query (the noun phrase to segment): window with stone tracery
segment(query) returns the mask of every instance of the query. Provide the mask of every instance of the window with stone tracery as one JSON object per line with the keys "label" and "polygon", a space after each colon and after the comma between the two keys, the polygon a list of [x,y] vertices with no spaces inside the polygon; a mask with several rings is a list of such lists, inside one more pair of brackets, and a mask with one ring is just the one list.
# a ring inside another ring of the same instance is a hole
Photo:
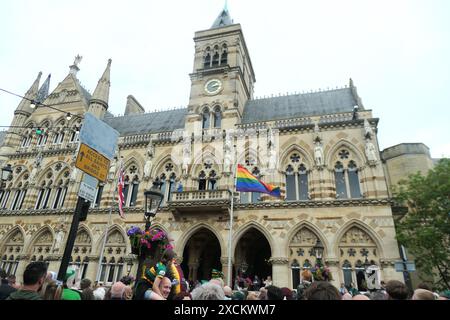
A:
{"label": "window with stone tracery", "polygon": [[124,266],[124,260],[123,256],[126,255],[126,243],[124,238],[121,232],[117,230],[113,230],[109,232],[109,233],[106,245],[105,244],[104,254],[103,258],[101,262],[100,281],[111,284],[120,280],[123,274]]}
{"label": "window with stone tracery", "polygon": [[359,169],[355,160],[351,159],[353,158],[353,154],[346,149],[341,149],[338,153],[339,160],[335,163],[334,169],[334,173],[336,192],[336,198],[340,199],[355,198],[361,198],[362,196],[360,187],[359,174]]}
{"label": "window with stone tracery", "polygon": [[[15,183],[15,187],[11,190],[13,195],[12,202],[11,200],[10,206],[10,210],[21,210],[23,206],[26,196],[28,189],[29,182],[28,181],[29,176],[28,172],[24,172]],[[16,173],[21,173],[22,169],[22,167],[18,167],[17,169],[16,167]]]}
{"label": "window with stone tracery", "polygon": [[23,249],[24,245],[24,238],[22,232],[17,230],[10,235],[1,249],[0,253],[1,259],[0,265],[0,269],[4,270],[8,275],[15,275],[16,273],[19,262],[19,255],[22,254]]}
{"label": "window with stone tracery", "polygon": [[309,200],[308,174],[307,166],[302,162],[301,156],[297,153],[293,153],[289,158],[289,164],[285,167],[286,190],[286,200],[288,201],[305,200]]}
{"label": "window with stone tracery", "polygon": [[163,200],[161,204],[162,206],[168,201],[170,201],[172,193],[176,191],[176,185],[177,181],[176,168],[172,162],[168,162],[163,165],[162,173],[158,176],[157,176],[153,182],[153,187],[159,189],[163,196]]}
{"label": "window with stone tracery", "polygon": [[379,265],[379,257],[377,245],[370,235],[364,230],[358,226],[353,226],[345,232],[340,241],[338,246],[340,258],[339,258],[342,269],[342,279],[346,286],[350,285],[352,282],[357,286],[359,290],[365,290],[365,277],[364,273],[366,264],[375,265]]}
{"label": "window with stone tracery", "polygon": [[77,234],[71,256],[69,265],[73,265],[79,268],[81,275],[81,279],[85,278],[89,263],[89,256],[92,252],[92,241],[89,235],[86,230],[80,229]]}
{"label": "window with stone tracery", "polygon": [[138,168],[135,164],[131,164],[125,171],[126,174],[124,178],[124,186],[123,193],[125,201],[125,206],[130,207],[134,207],[137,203],[138,193],[140,181],[140,173]]}
{"label": "window with stone tracery", "polygon": [[54,240],[51,231],[46,229],[42,232],[41,232],[34,242],[31,251],[31,261],[40,261],[45,262],[48,267],[49,261],[48,259],[51,254],[51,248],[52,250]]}
{"label": "window with stone tracery", "polygon": [[[262,201],[261,196],[262,194],[259,192],[240,192],[240,202],[243,203],[255,203],[260,202]],[[253,167],[250,171],[256,178],[261,179],[262,177],[261,172],[258,167]],[[254,163],[252,159],[250,159],[246,162],[249,164],[256,163],[256,160]]]}

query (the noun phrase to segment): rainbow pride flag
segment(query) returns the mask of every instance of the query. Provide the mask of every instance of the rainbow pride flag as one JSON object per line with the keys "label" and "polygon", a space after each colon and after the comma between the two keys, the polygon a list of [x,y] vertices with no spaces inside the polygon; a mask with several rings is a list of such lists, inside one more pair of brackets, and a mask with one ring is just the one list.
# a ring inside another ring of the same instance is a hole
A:
{"label": "rainbow pride flag", "polygon": [[253,175],[245,168],[238,163],[237,173],[236,186],[236,191],[249,192],[256,192],[265,193],[277,197],[281,196],[280,192],[280,188],[273,185],[267,184],[263,182],[258,179]]}

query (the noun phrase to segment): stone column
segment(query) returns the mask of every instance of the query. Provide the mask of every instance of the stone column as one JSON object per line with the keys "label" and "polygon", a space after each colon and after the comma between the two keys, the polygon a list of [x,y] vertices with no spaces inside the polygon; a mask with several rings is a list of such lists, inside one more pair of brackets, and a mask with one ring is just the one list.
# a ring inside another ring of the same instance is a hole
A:
{"label": "stone column", "polygon": [[99,262],[99,257],[97,256],[87,256],[89,257],[89,261],[85,277],[91,280],[93,284],[96,280],[97,273]]}
{"label": "stone column", "polygon": [[340,286],[340,282],[343,282],[343,278],[342,280],[340,277],[341,270],[339,266],[339,261],[336,259],[327,259],[325,264],[330,270],[331,276],[332,274],[332,280],[329,282],[332,284],[337,288],[341,287]]}
{"label": "stone column", "polygon": [[286,257],[272,257],[271,256],[270,261],[272,264],[272,273],[273,285],[280,287],[290,287],[289,282],[289,272],[290,274],[289,265],[288,266],[289,259]]}
{"label": "stone column", "polygon": [[[222,271],[224,275],[224,281],[225,285],[229,285],[232,289],[233,287],[233,281],[232,283],[233,277],[233,269],[234,259],[231,259],[231,265],[228,265],[228,257],[222,257],[220,258],[222,266]],[[229,267],[230,269],[231,267],[231,278],[229,283],[228,281]]]}

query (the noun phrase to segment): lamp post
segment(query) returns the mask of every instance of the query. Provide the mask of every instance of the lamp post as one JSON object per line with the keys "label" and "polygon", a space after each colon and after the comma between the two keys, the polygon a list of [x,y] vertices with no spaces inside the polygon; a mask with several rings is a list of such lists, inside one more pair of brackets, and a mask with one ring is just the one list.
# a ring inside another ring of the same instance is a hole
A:
{"label": "lamp post", "polygon": [[132,259],[129,259],[127,263],[127,276],[129,276],[133,265]]}
{"label": "lamp post", "polygon": [[8,164],[1,169],[1,174],[0,189],[4,188],[3,187],[3,183],[6,182],[9,177],[12,173],[12,168],[10,164]]}
{"label": "lamp post", "polygon": [[[144,192],[145,201],[144,206],[145,227],[145,231],[149,231],[151,224],[150,218],[155,217],[158,210],[162,202],[163,198],[163,194],[158,191],[153,187],[152,189]],[[136,276],[136,281],[138,281],[142,274],[142,268],[145,261],[147,257],[144,250],[138,257],[138,262],[139,260]]]}
{"label": "lamp post", "polygon": [[318,264],[321,265],[321,260],[323,256],[324,248],[324,247],[320,239],[317,239],[315,246],[313,247],[314,253],[315,251],[316,259]]}

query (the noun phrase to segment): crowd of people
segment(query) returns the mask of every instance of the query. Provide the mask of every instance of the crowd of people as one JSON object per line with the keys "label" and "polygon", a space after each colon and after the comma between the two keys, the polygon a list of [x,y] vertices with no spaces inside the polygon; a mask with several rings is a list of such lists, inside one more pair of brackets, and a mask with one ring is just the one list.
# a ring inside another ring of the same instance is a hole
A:
{"label": "crowd of people", "polygon": [[252,281],[244,280],[248,284],[244,289],[239,286],[242,282],[238,280],[235,290],[224,284],[223,279],[219,276],[190,287],[187,282],[182,286],[175,279],[171,279],[169,255],[147,271],[145,277],[136,281],[131,277],[126,276],[108,288],[101,283],[85,279],[75,283],[75,270],[69,269],[62,283],[56,279],[56,273],[47,270],[47,265],[43,262],[32,262],[26,268],[23,274],[23,283],[19,286],[15,281],[15,277],[7,275],[4,271],[0,270],[1,281],[0,292],[0,300],[154,300],[446,300],[450,299],[450,290],[439,293],[434,292],[425,282],[412,292],[401,281],[393,280],[383,283],[380,290],[360,292],[354,287],[348,289],[343,283],[339,289],[326,281],[312,281],[312,274],[305,272],[302,281],[296,289],[292,290],[286,287],[281,288],[274,285],[269,277],[263,282],[257,278]]}

